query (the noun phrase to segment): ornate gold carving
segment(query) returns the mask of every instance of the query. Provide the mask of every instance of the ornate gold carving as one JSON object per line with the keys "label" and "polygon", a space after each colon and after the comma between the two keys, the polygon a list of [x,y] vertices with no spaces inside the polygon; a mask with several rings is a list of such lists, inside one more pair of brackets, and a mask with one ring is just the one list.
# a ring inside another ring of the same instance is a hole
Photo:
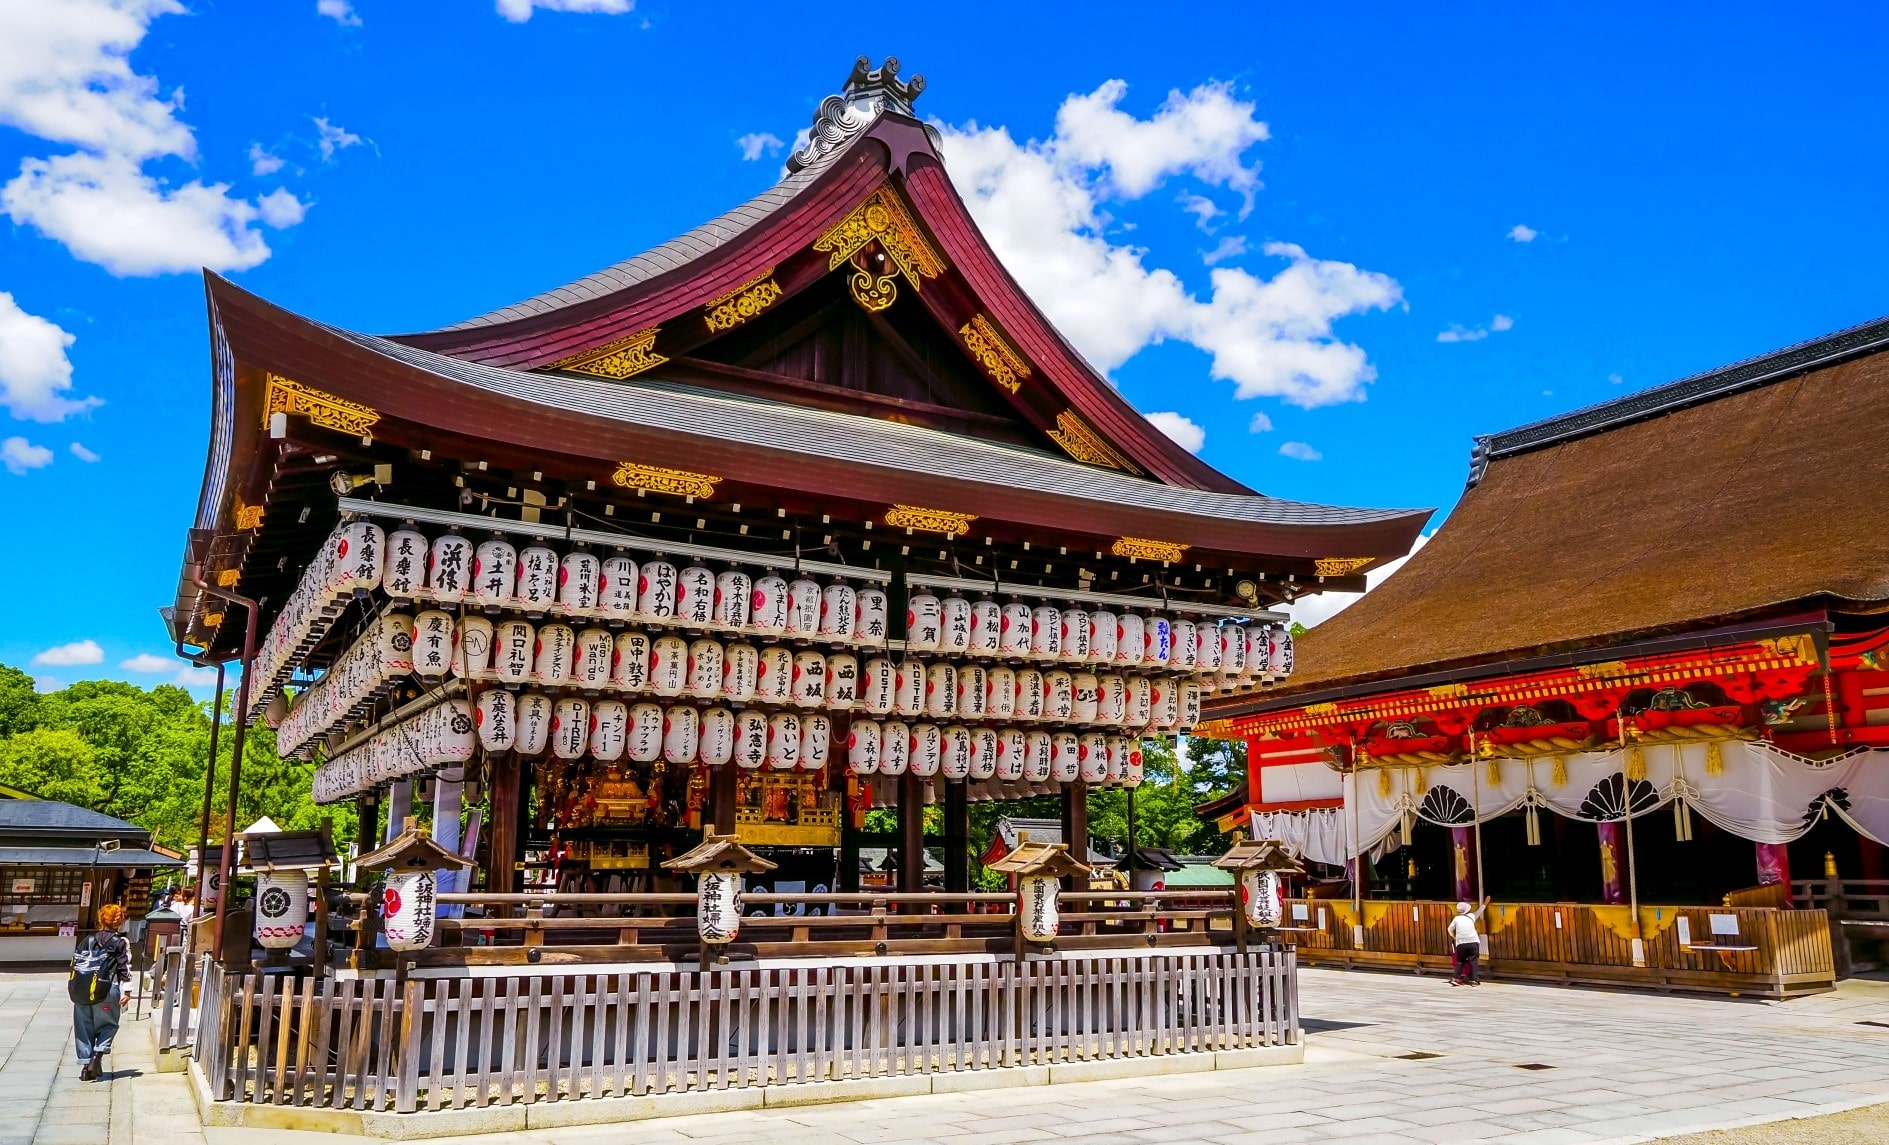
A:
{"label": "ornate gold carving", "polygon": [[1156,560],[1173,563],[1181,561],[1189,545],[1148,539],[1123,536],[1111,545],[1111,552],[1117,556],[1140,559]]}
{"label": "ornate gold carving", "polygon": [[754,278],[706,304],[704,322],[711,333],[723,332],[746,322],[759,314],[783,296],[783,290],[773,278],[776,268],[770,267]]}
{"label": "ornate gold carving", "polygon": [[369,406],[337,397],[270,372],[266,377],[266,393],[262,419],[265,426],[277,412],[307,416],[314,425],[367,437],[382,415]]}
{"label": "ornate gold carving", "polygon": [[239,581],[241,574],[241,569],[232,568],[219,571],[217,578],[217,585],[227,588],[235,586]]}
{"label": "ornate gold carving", "polygon": [[959,330],[961,338],[969,351],[993,381],[1014,394],[1019,390],[1021,379],[1029,376],[1031,372],[1027,363],[1008,343],[994,325],[983,314],[977,314]]}
{"label": "ornate gold carving", "polygon": [[1366,557],[1355,558],[1345,557],[1316,558],[1315,571],[1317,576],[1343,576],[1368,564],[1376,558]]}
{"label": "ornate gold carving", "polygon": [[1065,410],[1057,416],[1057,428],[1048,431],[1048,435],[1071,457],[1080,462],[1138,474],[1140,470],[1109,445],[1090,427],[1071,410]]}
{"label": "ornate gold carving", "polygon": [[[937,277],[944,270],[944,263],[912,220],[898,195],[888,186],[879,187],[849,215],[815,241],[812,249],[829,254],[829,270],[836,270],[872,242],[877,242],[895,267],[916,290],[922,289],[922,279]],[[877,274],[855,261],[856,269],[849,279],[849,288],[860,305],[874,313],[890,306],[898,291],[891,273]]]}
{"label": "ornate gold carving", "polygon": [[627,337],[553,363],[551,367],[614,381],[624,380],[666,362],[668,358],[655,352],[653,348],[660,326],[652,326]]}
{"label": "ornate gold carving", "polygon": [[618,487],[650,491],[678,496],[690,496],[706,499],[714,497],[716,485],[723,479],[719,476],[621,461],[611,480]]}
{"label": "ornate gold carving", "polygon": [[220,625],[224,618],[224,613],[220,612],[216,612],[202,615],[200,621],[203,628],[208,629],[214,629]]}
{"label": "ornate gold carving", "polygon": [[922,531],[939,533],[948,537],[960,536],[968,533],[970,522],[977,519],[977,515],[925,508],[897,503],[886,512],[884,520],[888,526],[901,527]]}
{"label": "ornate gold carving", "polygon": [[236,502],[235,515],[235,526],[238,531],[249,531],[258,528],[262,523],[266,507],[259,505],[247,505],[239,497]]}

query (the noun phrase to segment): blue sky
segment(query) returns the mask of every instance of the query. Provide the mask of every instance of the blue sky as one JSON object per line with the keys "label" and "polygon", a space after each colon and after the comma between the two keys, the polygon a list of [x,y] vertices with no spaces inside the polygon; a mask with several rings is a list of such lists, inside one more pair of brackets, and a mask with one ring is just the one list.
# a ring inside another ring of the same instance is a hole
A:
{"label": "blue sky", "polygon": [[1886,32],[1881,8],[1822,6],[1814,18],[1759,5],[1187,5],[890,5],[861,18],[799,6],[560,0],[557,11],[515,0],[280,0],[0,0],[0,377],[0,527],[10,539],[0,659],[56,681],[106,674],[153,684],[177,675],[154,610],[169,600],[202,469],[210,390],[199,264],[220,266],[246,287],[322,320],[383,333],[439,326],[561,283],[668,238],[768,186],[788,145],[859,54],[895,54],[931,82],[918,110],[946,127],[949,164],[1026,285],[1125,392],[1216,465],[1268,494],[1334,502],[1449,507],[1461,488],[1471,438],[1889,313],[1883,95],[1874,51]]}

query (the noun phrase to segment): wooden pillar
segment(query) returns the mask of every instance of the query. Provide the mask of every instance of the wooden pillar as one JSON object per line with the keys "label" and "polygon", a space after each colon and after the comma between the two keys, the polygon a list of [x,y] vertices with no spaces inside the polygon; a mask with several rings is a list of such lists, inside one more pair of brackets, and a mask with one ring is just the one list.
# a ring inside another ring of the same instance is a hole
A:
{"label": "wooden pillar", "polygon": [[1885,867],[1884,858],[1885,848],[1871,839],[1858,837],[1861,878],[1865,880],[1883,880]]}
{"label": "wooden pillar", "polygon": [[945,784],[944,823],[944,883],[946,892],[965,892],[969,890],[969,863],[968,842],[969,838],[968,787],[963,781]]}
{"label": "wooden pillar", "polygon": [[[379,837],[379,805],[376,793],[368,792],[361,795],[357,802],[357,816],[356,845],[358,852],[364,854],[374,849],[376,841]],[[368,881],[356,868],[354,874],[356,888],[364,887]]]}
{"label": "wooden pillar", "polygon": [[[1087,784],[1079,780],[1063,785],[1062,828],[1063,838],[1070,855],[1086,865],[1089,859],[1088,843],[1089,839],[1087,803]],[[1086,890],[1088,887],[1075,887],[1072,878],[1065,880],[1067,890]]]}
{"label": "wooden pillar", "polygon": [[[849,800],[841,816],[840,843],[836,888],[841,893],[857,893],[860,889],[860,828],[855,825],[853,813]],[[860,779],[862,785],[870,780]]]}
{"label": "wooden pillar", "polygon": [[898,862],[898,889],[903,892],[916,892],[924,890],[924,818],[926,783],[924,779],[907,771],[900,778],[898,809],[897,809],[900,839]]}
{"label": "wooden pillar", "polygon": [[1596,825],[1599,836],[1602,883],[1602,903],[1610,905],[1624,904],[1627,900],[1626,887],[1626,863],[1622,822],[1604,822]]}
{"label": "wooden pillar", "polygon": [[405,820],[413,815],[413,781],[409,779],[398,779],[389,784],[388,807],[382,845],[389,843],[404,830]]}
{"label": "wooden pillar", "polygon": [[712,825],[716,833],[725,834],[735,832],[738,807],[738,778],[739,768],[731,764],[710,769],[709,790],[707,814],[704,821],[706,825]]}
{"label": "wooden pillar", "polygon": [[506,752],[491,758],[492,786],[489,794],[492,817],[488,838],[488,857],[485,889],[491,893],[506,894],[515,893],[518,886],[516,866],[520,855],[524,822],[523,805],[522,763],[516,753]]}

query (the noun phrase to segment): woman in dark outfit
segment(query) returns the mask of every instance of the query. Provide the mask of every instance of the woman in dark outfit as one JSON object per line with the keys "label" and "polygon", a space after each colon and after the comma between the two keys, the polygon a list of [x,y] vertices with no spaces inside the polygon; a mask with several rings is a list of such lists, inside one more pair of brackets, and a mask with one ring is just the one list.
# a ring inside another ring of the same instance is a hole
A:
{"label": "woman in dark outfit", "polygon": [[130,953],[127,939],[119,930],[126,918],[124,907],[108,903],[99,909],[99,930],[84,939],[74,953],[68,991],[73,1004],[75,1048],[82,1067],[81,1080],[93,1081],[101,1077],[103,1056],[109,1052],[122,1015],[122,993],[119,985],[130,980]]}

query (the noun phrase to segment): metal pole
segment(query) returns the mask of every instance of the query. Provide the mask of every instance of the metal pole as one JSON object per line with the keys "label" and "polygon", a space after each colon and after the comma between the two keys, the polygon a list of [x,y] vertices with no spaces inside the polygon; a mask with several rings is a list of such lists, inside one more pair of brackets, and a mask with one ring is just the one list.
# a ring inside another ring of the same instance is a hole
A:
{"label": "metal pole", "polygon": [[213,803],[213,796],[225,686],[226,664],[220,660],[217,664],[217,678],[211,728],[198,842],[198,858],[200,873],[202,865],[207,859],[208,832]]}
{"label": "metal pole", "polygon": [[1644,940],[1639,912],[1636,859],[1633,824],[1634,815],[1632,782],[1627,757],[1628,729],[1625,725],[1624,700],[1615,717],[1620,735],[1622,759],[1623,799],[1626,817],[1625,826],[1630,905],[1633,933],[1633,960],[1636,965],[1644,965]]}
{"label": "metal pole", "polygon": [[225,838],[219,861],[218,921],[215,925],[212,952],[217,961],[222,962],[224,934],[228,917],[235,849],[234,840],[242,757],[247,727],[247,713],[260,610],[258,602],[229,591],[208,585],[199,577],[196,585],[207,594],[244,607],[247,613],[241,674],[235,700],[235,721],[229,781]]}

